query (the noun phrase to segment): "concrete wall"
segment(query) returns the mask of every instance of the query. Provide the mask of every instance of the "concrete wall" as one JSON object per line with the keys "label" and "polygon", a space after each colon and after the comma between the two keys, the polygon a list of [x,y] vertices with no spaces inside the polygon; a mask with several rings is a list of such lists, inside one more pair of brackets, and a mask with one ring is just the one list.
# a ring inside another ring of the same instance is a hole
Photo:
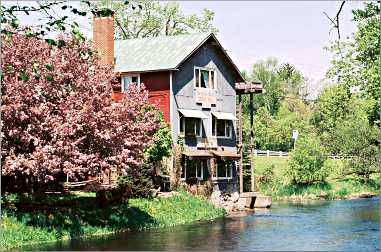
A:
{"label": "concrete wall", "polygon": [[[174,142],[177,142],[177,138],[179,131],[179,116],[178,109],[186,109],[201,110],[209,117],[203,120],[203,137],[212,137],[212,117],[211,112],[227,112],[236,115],[236,110],[235,81],[237,77],[232,67],[227,61],[220,48],[212,43],[207,42],[180,66],[179,71],[172,71],[172,108],[171,112],[172,126],[172,135]],[[214,68],[216,71],[217,83],[216,96],[217,100],[216,105],[209,108],[202,108],[202,104],[197,104],[195,95],[196,89],[194,86],[194,67],[201,67]],[[236,150],[236,123],[233,122],[233,133],[231,139],[221,138],[218,139],[218,145],[223,146],[225,150]],[[185,143],[187,148],[196,149],[196,139],[186,139]]]}

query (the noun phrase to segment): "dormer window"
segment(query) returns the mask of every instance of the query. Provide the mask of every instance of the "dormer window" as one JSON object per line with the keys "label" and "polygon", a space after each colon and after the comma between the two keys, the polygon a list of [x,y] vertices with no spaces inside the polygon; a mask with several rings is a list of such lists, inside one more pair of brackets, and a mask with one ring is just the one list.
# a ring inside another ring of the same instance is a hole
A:
{"label": "dormer window", "polygon": [[124,92],[128,90],[129,86],[132,83],[136,83],[140,88],[140,75],[138,74],[132,74],[130,75],[122,75],[122,89],[121,87],[122,92]]}
{"label": "dormer window", "polygon": [[196,88],[204,88],[215,89],[216,87],[216,72],[214,69],[206,68],[201,68],[197,67],[196,66],[194,75],[195,85]]}

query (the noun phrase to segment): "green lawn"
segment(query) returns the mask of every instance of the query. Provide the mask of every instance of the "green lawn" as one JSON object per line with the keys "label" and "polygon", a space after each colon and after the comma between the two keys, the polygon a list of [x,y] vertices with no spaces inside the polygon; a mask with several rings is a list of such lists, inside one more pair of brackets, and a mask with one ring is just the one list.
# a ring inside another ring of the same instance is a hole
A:
{"label": "green lawn", "polygon": [[[73,195],[68,198],[76,203],[69,207],[62,206],[49,209],[43,209],[32,211],[27,211],[9,206],[2,212],[2,216],[0,240],[0,250],[15,248],[25,245],[36,243],[53,241],[91,235],[104,234],[119,231],[130,230],[139,230],[148,228],[168,226],[189,223],[199,220],[208,220],[217,218],[225,215],[225,210],[217,208],[202,198],[193,196],[185,192],[180,192],[179,194],[169,198],[139,199],[130,199],[128,203],[118,204],[102,208],[98,207],[95,203],[95,199],[94,194]],[[65,197],[50,197],[45,200],[50,202],[54,201],[58,202],[68,199]]]}
{"label": "green lawn", "polygon": [[274,166],[274,174],[278,174],[287,167],[288,159],[288,157],[276,157],[258,156],[260,157],[255,157],[254,160],[255,173],[259,175],[262,175],[265,169],[268,167]]}

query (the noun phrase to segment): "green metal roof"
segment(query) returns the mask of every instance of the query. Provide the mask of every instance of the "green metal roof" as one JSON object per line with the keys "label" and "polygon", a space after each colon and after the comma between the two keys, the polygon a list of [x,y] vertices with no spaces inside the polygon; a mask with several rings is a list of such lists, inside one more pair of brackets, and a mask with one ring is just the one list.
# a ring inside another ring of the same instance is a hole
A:
{"label": "green metal roof", "polygon": [[115,72],[143,72],[175,69],[213,34],[207,33],[197,33],[199,34],[194,34],[171,36],[165,36],[150,38],[133,39],[123,40],[115,40]]}

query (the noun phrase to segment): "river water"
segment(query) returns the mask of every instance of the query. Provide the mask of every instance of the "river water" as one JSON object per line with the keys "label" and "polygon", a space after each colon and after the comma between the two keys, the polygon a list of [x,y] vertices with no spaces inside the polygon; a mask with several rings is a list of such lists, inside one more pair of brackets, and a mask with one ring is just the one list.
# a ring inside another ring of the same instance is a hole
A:
{"label": "river water", "polygon": [[271,209],[258,211],[254,213],[243,213],[210,222],[204,222],[167,228],[154,229],[149,231],[135,232],[126,232],[114,235],[85,239],[75,240],[35,247],[29,247],[24,249],[45,250],[176,250],[220,250],[251,251],[255,250],[308,251],[314,250],[325,251],[379,251],[380,207],[378,198],[365,199],[334,201],[318,201],[307,203],[274,203]]}

